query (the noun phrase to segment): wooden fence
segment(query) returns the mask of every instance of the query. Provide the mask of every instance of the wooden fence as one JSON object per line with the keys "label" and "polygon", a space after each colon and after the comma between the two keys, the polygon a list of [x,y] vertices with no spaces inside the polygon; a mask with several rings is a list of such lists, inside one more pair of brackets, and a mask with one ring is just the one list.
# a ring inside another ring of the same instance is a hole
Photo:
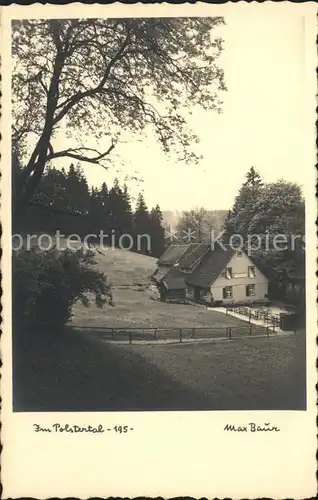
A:
{"label": "wooden fence", "polygon": [[280,316],[276,314],[270,314],[269,310],[263,309],[253,309],[246,307],[226,307],[226,315],[229,312],[233,312],[237,314],[247,316],[250,322],[252,318],[257,320],[262,321],[267,325],[269,325],[275,332],[275,328],[280,326]]}
{"label": "wooden fence", "polygon": [[147,341],[154,342],[158,341],[171,342],[190,342],[196,340],[220,339],[222,338],[230,340],[234,338],[241,338],[251,336],[269,336],[275,333],[274,329],[269,326],[266,327],[255,325],[251,323],[241,326],[215,327],[204,327],[164,328],[148,327],[144,328],[136,327],[132,328],[90,327],[77,327],[75,328],[104,340],[119,341],[123,341],[131,344],[137,341]]}

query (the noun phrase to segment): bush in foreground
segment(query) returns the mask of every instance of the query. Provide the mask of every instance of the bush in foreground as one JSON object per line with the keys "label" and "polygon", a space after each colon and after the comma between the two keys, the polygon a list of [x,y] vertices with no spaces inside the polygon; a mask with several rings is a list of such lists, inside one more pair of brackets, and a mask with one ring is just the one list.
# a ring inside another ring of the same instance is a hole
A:
{"label": "bush in foreground", "polygon": [[14,327],[23,332],[53,331],[55,334],[62,330],[72,315],[72,307],[79,299],[87,308],[90,304],[90,296],[94,298],[96,306],[101,308],[107,303],[112,304],[111,287],[105,275],[92,268],[95,264],[93,251],[75,250],[65,250],[61,251],[55,248],[45,251],[34,248],[33,249],[16,251],[13,256],[13,274],[12,278],[13,290],[13,319]]}

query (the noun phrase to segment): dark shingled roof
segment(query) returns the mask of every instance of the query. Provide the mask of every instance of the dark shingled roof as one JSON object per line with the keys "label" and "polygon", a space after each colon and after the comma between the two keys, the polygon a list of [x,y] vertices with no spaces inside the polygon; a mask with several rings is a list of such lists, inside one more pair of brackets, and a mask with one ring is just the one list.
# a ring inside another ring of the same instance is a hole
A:
{"label": "dark shingled roof", "polygon": [[191,275],[186,276],[186,283],[192,285],[202,287],[207,287],[216,280],[219,276],[221,272],[228,263],[234,253],[234,249],[228,248],[225,250],[218,246],[218,247],[213,250],[211,249],[203,258],[200,264],[194,271]]}
{"label": "dark shingled roof", "polygon": [[[167,289],[174,290],[184,289],[187,284],[196,286],[206,288],[216,280],[224,268],[228,263],[235,251],[229,247],[224,250],[221,246],[217,246],[213,251],[209,244],[201,244],[194,243],[187,245],[170,245],[160,258],[158,262],[159,267],[152,277],[158,282],[162,282]],[[183,269],[192,269],[197,262],[199,264],[190,275],[182,272]]]}
{"label": "dark shingled roof", "polygon": [[190,244],[187,250],[179,261],[179,266],[182,268],[187,269],[191,269],[195,263],[199,261],[209,250],[211,245],[207,244],[203,244],[193,243],[191,244]]}
{"label": "dark shingled roof", "polygon": [[189,244],[184,246],[186,246],[186,250],[185,251],[179,260],[179,263],[183,261],[186,257],[188,257],[191,252],[196,248],[197,244],[193,243]]}
{"label": "dark shingled roof", "polygon": [[181,257],[186,251],[188,249],[188,245],[170,245],[159,259],[158,261],[158,265],[169,265],[173,266]]}
{"label": "dark shingled roof", "polygon": [[173,267],[166,275],[162,281],[166,288],[170,290],[176,290],[185,289],[186,287],[185,280],[185,276],[180,270],[178,267]]}
{"label": "dark shingled roof", "polygon": [[158,282],[162,279],[163,279],[165,275],[169,272],[170,268],[171,267],[158,267],[154,273],[152,274],[152,278]]}

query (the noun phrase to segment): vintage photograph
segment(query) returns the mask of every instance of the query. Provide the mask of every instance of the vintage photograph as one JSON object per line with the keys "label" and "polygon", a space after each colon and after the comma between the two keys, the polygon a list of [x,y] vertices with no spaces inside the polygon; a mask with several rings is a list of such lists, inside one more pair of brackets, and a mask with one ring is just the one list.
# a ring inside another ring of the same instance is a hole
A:
{"label": "vintage photograph", "polygon": [[306,274],[304,134],[305,112],[302,24],[296,16],[285,17],[285,22],[260,16],[142,17],[24,18],[11,21],[12,164],[12,412],[111,412],[227,410],[306,410]]}

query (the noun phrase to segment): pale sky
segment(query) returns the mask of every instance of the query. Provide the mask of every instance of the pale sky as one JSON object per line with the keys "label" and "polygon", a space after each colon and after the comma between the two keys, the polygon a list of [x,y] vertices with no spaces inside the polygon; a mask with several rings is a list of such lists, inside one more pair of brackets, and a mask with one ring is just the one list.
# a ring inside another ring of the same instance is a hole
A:
{"label": "pale sky", "polygon": [[143,179],[143,183],[128,182],[129,189],[135,197],[142,189],[149,207],[159,203],[162,210],[181,210],[199,206],[209,209],[229,209],[248,169],[253,165],[260,173],[264,181],[270,182],[282,178],[304,184],[304,154],[307,146],[305,121],[305,44],[303,19],[299,14],[271,16],[259,9],[239,16],[228,15],[225,19],[227,24],[219,29],[225,41],[224,52],[218,61],[225,71],[225,79],[228,90],[223,96],[223,114],[193,110],[193,115],[188,117],[188,122],[200,139],[198,149],[205,158],[196,165],[187,165],[173,161],[160,150],[153,137],[146,138],[141,142],[131,140],[116,147],[116,153],[124,160],[120,173],[115,165],[107,171],[94,165],[83,165],[89,184],[99,185],[104,181],[111,183],[116,175],[121,180],[127,175],[134,175],[136,171]]}

